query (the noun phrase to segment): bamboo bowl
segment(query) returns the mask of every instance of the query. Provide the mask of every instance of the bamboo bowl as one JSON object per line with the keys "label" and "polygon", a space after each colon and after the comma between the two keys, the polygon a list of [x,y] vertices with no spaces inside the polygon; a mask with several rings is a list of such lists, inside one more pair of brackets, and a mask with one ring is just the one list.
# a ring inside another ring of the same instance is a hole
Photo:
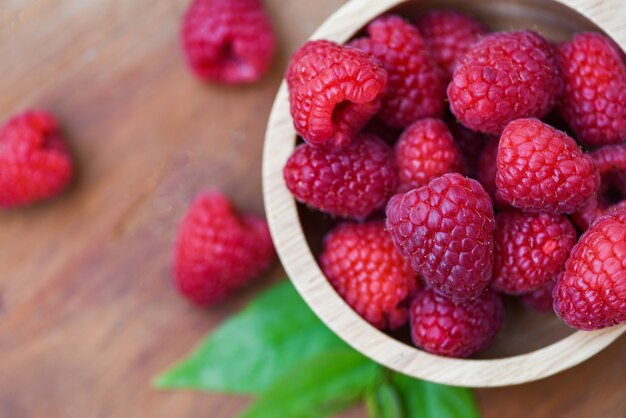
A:
{"label": "bamboo bowl", "polygon": [[[554,316],[533,313],[514,305],[507,307],[503,329],[491,348],[478,359],[455,359],[430,354],[411,346],[406,335],[388,335],[374,328],[356,314],[337,294],[321,272],[314,255],[319,252],[322,236],[329,228],[329,219],[298,206],[283,182],[282,170],[296,143],[296,137],[289,111],[287,87],[283,81],[274,103],[268,125],[263,160],[263,190],[268,220],[276,248],[286,270],[299,293],[325,324],[355,349],[387,367],[410,376],[450,385],[474,387],[491,387],[518,384],[544,378],[576,365],[602,350],[626,331],[626,326],[591,332],[575,331],[568,328]],[[352,0],[327,19],[310,39],[327,39],[342,43],[350,39],[373,18],[389,10],[411,18],[424,10],[434,7],[453,7],[476,16],[494,30],[531,28],[554,40],[565,40],[575,32],[585,30],[602,30],[626,50],[626,2],[622,0],[496,0],[485,2],[454,0],[435,1],[423,0]]]}

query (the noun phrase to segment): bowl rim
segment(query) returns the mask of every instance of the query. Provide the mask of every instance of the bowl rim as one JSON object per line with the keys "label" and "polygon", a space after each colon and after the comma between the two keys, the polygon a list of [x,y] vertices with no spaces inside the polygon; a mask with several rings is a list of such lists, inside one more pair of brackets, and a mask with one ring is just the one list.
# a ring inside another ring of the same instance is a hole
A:
{"label": "bowl rim", "polygon": [[[407,375],[443,384],[472,387],[493,387],[519,384],[547,377],[579,364],[605,348],[626,331],[626,324],[598,331],[578,331],[554,343],[531,352],[497,359],[461,359],[444,357],[428,353],[390,337],[369,324],[354,312],[335,291],[323,275],[307,243],[300,221],[295,200],[286,187],[282,174],[283,167],[294,148],[296,135],[290,115],[287,87],[284,79],[273,104],[266,132],[263,156],[263,193],[267,218],[276,249],[285,269],[296,289],[314,312],[332,331],[358,351],[384,366]],[[351,0],[327,18],[309,39],[327,39],[341,43],[345,42],[369,21],[387,10],[410,0]],[[601,3],[582,0],[551,0],[569,8],[585,17],[602,29],[626,51],[626,26],[619,20],[626,15],[626,3],[621,0],[605,0]]]}

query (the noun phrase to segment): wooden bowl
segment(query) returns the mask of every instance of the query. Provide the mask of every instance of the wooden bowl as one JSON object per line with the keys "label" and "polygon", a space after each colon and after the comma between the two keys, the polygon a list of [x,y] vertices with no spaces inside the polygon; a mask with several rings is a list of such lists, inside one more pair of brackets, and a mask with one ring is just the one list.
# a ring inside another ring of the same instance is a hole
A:
{"label": "wooden bowl", "polygon": [[[300,294],[322,321],[349,344],[362,353],[387,367],[411,376],[450,385],[477,387],[501,386],[524,383],[552,375],[584,361],[606,347],[626,330],[625,326],[592,332],[572,331],[554,316],[537,314],[508,302],[503,329],[491,348],[478,359],[454,359],[430,354],[411,346],[406,335],[390,336],[374,328],[356,314],[337,294],[323,275],[313,254],[319,251],[322,236],[329,228],[328,218],[299,207],[284,184],[282,170],[297,141],[289,110],[287,87],[283,81],[275,101],[268,124],[263,160],[264,195],[267,215],[274,242],[285,269]],[[327,19],[310,39],[327,39],[342,43],[350,39],[372,19],[385,12],[392,11],[410,18],[431,7],[453,7],[470,13],[489,25],[492,30],[505,30],[531,28],[554,40],[568,39],[574,32],[586,30],[602,30],[611,37],[624,49],[626,45],[626,0],[569,0],[547,1],[495,0],[487,2],[455,1],[352,0]]]}

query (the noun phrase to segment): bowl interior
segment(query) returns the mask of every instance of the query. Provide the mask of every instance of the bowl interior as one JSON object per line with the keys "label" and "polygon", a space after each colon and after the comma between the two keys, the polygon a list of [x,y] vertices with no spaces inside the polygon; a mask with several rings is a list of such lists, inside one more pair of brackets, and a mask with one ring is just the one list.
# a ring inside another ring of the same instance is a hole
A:
{"label": "bowl interior", "polygon": [[[492,30],[532,29],[556,42],[568,39],[575,32],[600,29],[592,22],[562,4],[550,1],[502,1],[480,2],[453,0],[440,0],[436,1],[415,1],[405,3],[390,10],[411,19],[426,10],[437,7],[449,7],[464,11],[478,18]],[[575,331],[568,327],[552,313],[538,313],[524,307],[516,298],[509,297],[506,304],[505,322],[493,345],[486,351],[480,354],[478,358],[500,358],[530,352],[560,340]],[[322,236],[337,222],[318,212],[311,211],[302,205],[298,205],[299,216],[310,248],[316,259],[321,249]],[[401,333],[392,336],[410,344],[408,335]]]}

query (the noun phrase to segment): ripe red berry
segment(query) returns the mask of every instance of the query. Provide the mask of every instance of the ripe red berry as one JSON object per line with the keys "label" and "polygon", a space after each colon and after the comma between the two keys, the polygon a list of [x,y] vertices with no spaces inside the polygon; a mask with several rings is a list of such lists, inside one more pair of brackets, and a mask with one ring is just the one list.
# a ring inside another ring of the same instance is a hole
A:
{"label": "ripe red berry", "polygon": [[346,148],[338,150],[321,149],[305,144],[298,146],[288,160],[282,172],[287,186],[297,200],[310,206],[332,215],[360,219],[365,218],[375,210],[383,207],[397,186],[397,176],[393,161],[392,149],[381,140],[373,136],[363,134]]}
{"label": "ripe red berry", "polygon": [[611,39],[599,33],[577,33],[571,41],[563,44],[559,48],[560,61],[564,75],[564,95],[560,105],[560,113],[582,142],[591,146],[598,146],[626,142],[626,65],[623,53]]}
{"label": "ripe red berry", "polygon": [[352,41],[350,45],[365,51],[377,58],[382,64],[389,76],[387,93],[383,96],[381,108],[378,117],[390,126],[404,128],[420,118],[427,117],[441,117],[443,113],[446,83],[443,71],[438,67],[418,29],[399,16],[390,15],[378,18],[368,25],[367,30],[369,36]]}
{"label": "ripe red berry", "polygon": [[548,281],[553,281],[564,268],[566,260],[577,239],[576,231],[573,225],[565,216],[542,213],[527,213],[514,210],[500,213],[495,218],[496,225],[494,238],[495,246],[492,287],[496,291],[508,294],[524,294],[539,288]]}
{"label": "ripe red berry", "polygon": [[555,280],[551,280],[531,292],[521,295],[520,298],[523,304],[530,308],[540,312],[548,312],[553,311],[553,297],[552,295],[555,284]]}
{"label": "ripe red berry", "polygon": [[182,43],[188,64],[195,75],[204,80],[232,84],[253,82],[262,77],[268,69],[274,55],[276,42],[271,23],[260,0],[194,0],[185,14],[181,31]]}
{"label": "ripe red berry", "polygon": [[296,131],[309,143],[313,145],[327,144],[332,147],[338,148],[346,146],[355,138],[357,134],[380,108],[381,104],[380,98],[384,92],[387,84],[387,72],[364,51],[323,40],[307,42],[292,55],[286,75],[289,92],[291,113]]}
{"label": "ripe red berry", "polygon": [[410,321],[412,339],[415,345],[429,352],[440,355],[454,357],[469,357],[487,348],[491,343],[501,327],[503,316],[503,302],[495,292],[486,291],[475,299],[470,301],[455,302],[435,292],[431,289],[426,289],[418,293],[410,309]]}
{"label": "ripe red berry", "polygon": [[499,138],[495,137],[490,137],[487,141],[478,159],[478,167],[476,175],[476,179],[480,182],[484,189],[487,191],[491,198],[495,207],[502,210],[510,208],[510,205],[504,201],[498,196],[496,183],[497,161]]}
{"label": "ripe red berry", "polygon": [[487,143],[489,137],[479,132],[468,129],[451,116],[447,121],[448,126],[454,138],[457,149],[460,151],[464,163],[465,171],[470,177],[475,177],[478,170],[478,160],[483,150]]}
{"label": "ripe red berry", "polygon": [[41,111],[28,111],[12,117],[0,130],[0,208],[7,208],[26,205],[57,195],[66,187],[71,179],[73,170],[72,162],[61,136],[56,122],[52,115]]}
{"label": "ripe red berry", "polygon": [[498,150],[496,183],[499,197],[513,206],[528,211],[541,211],[553,213],[572,213],[582,206],[598,189],[600,184],[600,176],[592,158],[581,151],[575,141],[564,133],[555,129],[536,119],[518,119],[508,124],[501,136]]}
{"label": "ripe red berry", "polygon": [[556,312],[569,326],[584,330],[591,330],[603,328],[626,322],[626,210],[597,219],[582,236],[574,247],[566,264],[566,271],[558,278],[554,291],[554,307]]}
{"label": "ripe red berry", "polygon": [[453,114],[466,126],[474,130],[496,135],[501,133],[505,126],[513,120],[526,117],[541,117],[547,114],[557,102],[562,90],[562,80],[553,48],[548,41],[532,31],[519,31],[517,32],[504,32],[485,35],[477,41],[459,63],[455,70],[447,92]]}
{"label": "ripe red berry", "polygon": [[427,184],[430,180],[450,172],[463,172],[463,161],[452,136],[446,124],[442,120],[429,118],[419,120],[408,127],[402,134],[394,149],[395,161],[399,174],[399,191],[404,192]]}
{"label": "ripe red berry", "polygon": [[480,36],[487,33],[487,29],[478,21],[462,13],[456,11],[443,9],[437,9],[428,12],[421,16],[416,21],[417,27],[426,40],[429,47],[440,66],[445,69],[449,77],[451,77],[456,64],[467,52]]}
{"label": "ripe red berry", "polygon": [[459,174],[450,173],[430,181],[426,186],[392,197],[386,208],[387,219],[386,225],[397,247],[408,260],[415,271],[431,286],[440,293],[457,300],[477,298],[489,283],[492,271],[494,218],[492,205],[488,195],[477,181],[466,178]]}
{"label": "ripe red berry", "polygon": [[321,267],[329,281],[344,300],[362,317],[376,327],[382,329],[395,329],[405,325],[408,317],[408,298],[414,294],[418,286],[417,276],[395,247],[382,221],[374,221],[362,224],[344,223],[332,230],[324,239],[324,248],[320,258]]}
{"label": "ripe red berry", "polygon": [[220,193],[213,192],[200,195],[196,198],[179,224],[175,247],[173,269],[174,282],[181,294],[191,301],[201,306],[206,306],[222,301],[257,277],[271,266],[275,254],[268,227],[264,219],[254,215],[247,215],[240,217],[235,213],[228,199]]}

